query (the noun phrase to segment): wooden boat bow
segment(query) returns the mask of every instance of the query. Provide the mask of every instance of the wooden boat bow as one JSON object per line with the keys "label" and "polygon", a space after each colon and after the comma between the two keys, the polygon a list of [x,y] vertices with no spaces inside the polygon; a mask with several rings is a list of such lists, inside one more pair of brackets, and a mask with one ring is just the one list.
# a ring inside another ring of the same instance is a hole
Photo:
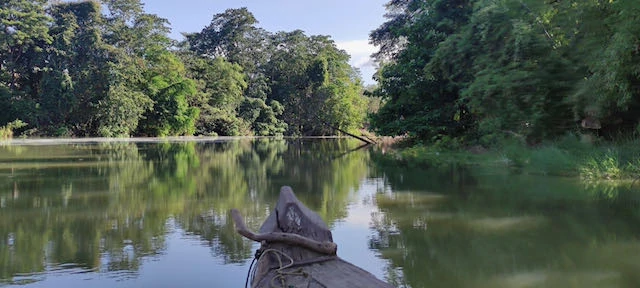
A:
{"label": "wooden boat bow", "polygon": [[256,233],[247,228],[245,223],[240,213],[237,209],[232,209],[231,212],[233,220],[235,223],[237,232],[244,237],[257,242],[264,242],[271,243],[280,242],[291,245],[294,245],[306,248],[310,250],[329,255],[336,255],[337,250],[337,246],[335,243],[326,241],[320,242],[313,239],[292,233],[278,232]]}
{"label": "wooden boat bow", "polygon": [[333,241],[331,232],[319,215],[308,208],[297,199],[290,187],[285,186],[281,189],[279,199],[275,208],[262,225],[258,233],[254,232],[247,228],[239,210],[231,209],[231,215],[239,234],[251,240],[262,243],[256,254],[256,267],[252,277],[251,288],[274,287],[381,287],[385,288],[392,286],[378,279],[370,273],[336,256],[337,246]]}

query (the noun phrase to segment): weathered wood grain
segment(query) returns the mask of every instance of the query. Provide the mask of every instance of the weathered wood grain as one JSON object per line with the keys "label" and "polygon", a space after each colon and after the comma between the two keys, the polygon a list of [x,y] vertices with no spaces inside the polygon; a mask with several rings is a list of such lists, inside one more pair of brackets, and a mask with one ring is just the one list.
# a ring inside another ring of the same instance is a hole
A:
{"label": "weathered wood grain", "polygon": [[248,229],[239,211],[235,209],[232,209],[231,214],[236,226],[236,231],[241,235],[251,240],[258,242],[266,241],[267,242],[280,242],[292,245],[303,247],[320,253],[332,255],[336,255],[337,246],[335,243],[326,241],[320,242],[297,234],[280,232],[256,233]]}

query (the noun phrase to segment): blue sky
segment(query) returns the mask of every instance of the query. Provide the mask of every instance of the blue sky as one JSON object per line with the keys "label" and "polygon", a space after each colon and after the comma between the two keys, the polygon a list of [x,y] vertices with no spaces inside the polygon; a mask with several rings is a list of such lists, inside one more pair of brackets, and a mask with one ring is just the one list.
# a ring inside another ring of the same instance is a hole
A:
{"label": "blue sky", "polygon": [[144,0],[146,12],[153,13],[170,21],[172,29],[172,37],[176,39],[182,39],[181,32],[198,32],[210,23],[214,14],[220,13],[229,8],[247,7],[259,21],[258,26],[272,32],[301,29],[308,35],[329,35],[335,41],[339,48],[348,52],[351,56],[351,65],[360,68],[365,85],[374,83],[371,77],[375,70],[369,55],[377,49],[368,43],[368,36],[371,30],[375,29],[384,22],[383,16],[385,12],[384,5],[389,0],[249,0],[180,0],[176,1],[158,0]]}

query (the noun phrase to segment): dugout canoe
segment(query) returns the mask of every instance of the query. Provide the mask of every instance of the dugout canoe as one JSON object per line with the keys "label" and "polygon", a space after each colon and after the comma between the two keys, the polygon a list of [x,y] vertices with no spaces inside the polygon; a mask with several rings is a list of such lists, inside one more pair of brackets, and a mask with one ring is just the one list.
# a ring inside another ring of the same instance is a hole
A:
{"label": "dugout canoe", "polygon": [[291,287],[327,287],[374,288],[391,288],[392,286],[378,279],[370,273],[338,257],[337,252],[337,245],[333,241],[331,232],[318,214],[312,211],[298,200],[290,187],[286,186],[281,189],[279,199],[274,210],[262,225],[258,233],[253,232],[247,228],[239,210],[231,209],[231,214],[236,226],[236,231],[243,236],[262,244],[255,256],[255,267],[250,268],[251,275],[250,284],[252,288]]}

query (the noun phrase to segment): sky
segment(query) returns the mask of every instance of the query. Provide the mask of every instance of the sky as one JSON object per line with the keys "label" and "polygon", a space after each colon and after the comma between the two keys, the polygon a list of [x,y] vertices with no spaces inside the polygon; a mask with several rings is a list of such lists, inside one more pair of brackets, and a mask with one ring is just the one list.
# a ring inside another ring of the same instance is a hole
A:
{"label": "sky", "polygon": [[171,37],[178,40],[182,39],[181,32],[199,32],[211,22],[214,14],[223,12],[227,9],[246,7],[256,18],[259,22],[256,26],[263,28],[270,32],[302,30],[308,35],[329,35],[335,41],[338,48],[343,49],[351,55],[350,64],[360,69],[365,85],[376,83],[371,77],[375,71],[374,63],[369,56],[377,50],[374,46],[369,44],[368,37],[370,32],[380,26],[385,20],[383,16],[385,12],[384,5],[390,0],[179,0],[175,1],[161,0],[143,0],[147,12],[169,20],[172,30]]}

